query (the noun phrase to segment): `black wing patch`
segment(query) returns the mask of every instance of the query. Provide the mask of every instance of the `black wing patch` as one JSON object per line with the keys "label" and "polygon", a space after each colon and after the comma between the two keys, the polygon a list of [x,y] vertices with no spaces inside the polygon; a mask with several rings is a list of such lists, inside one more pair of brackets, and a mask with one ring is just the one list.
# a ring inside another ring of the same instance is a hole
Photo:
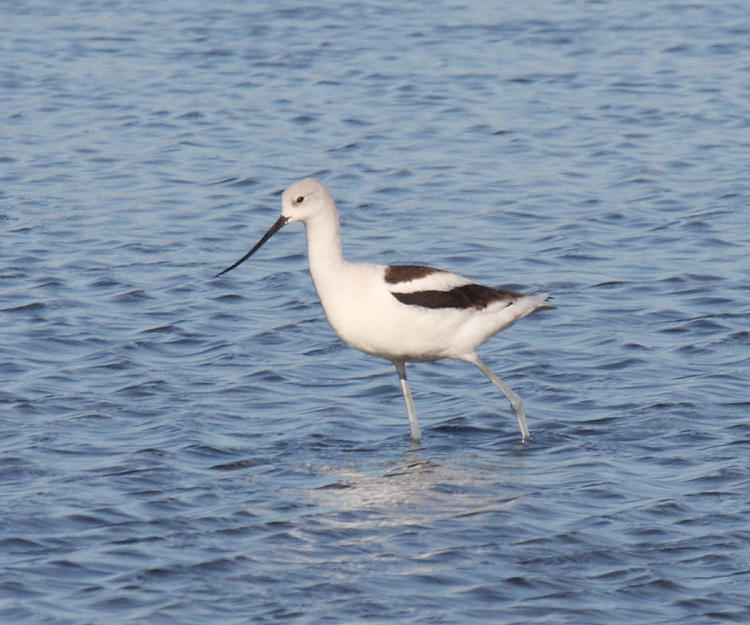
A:
{"label": "black wing patch", "polygon": [[440,270],[429,267],[416,265],[393,265],[386,267],[384,277],[387,284],[395,284],[419,279],[440,271]]}
{"label": "black wing patch", "polygon": [[403,304],[418,306],[435,309],[445,308],[466,309],[470,308],[481,310],[494,303],[503,302],[508,306],[515,302],[522,294],[517,292],[492,288],[476,284],[466,284],[446,291],[438,290],[427,290],[408,293],[391,292],[394,297]]}

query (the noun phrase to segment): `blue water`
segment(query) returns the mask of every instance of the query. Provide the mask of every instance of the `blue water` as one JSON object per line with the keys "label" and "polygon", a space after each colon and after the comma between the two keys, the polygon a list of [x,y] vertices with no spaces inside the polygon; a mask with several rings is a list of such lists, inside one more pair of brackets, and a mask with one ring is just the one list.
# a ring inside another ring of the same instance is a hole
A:
{"label": "blue water", "polygon": [[[750,212],[750,15],[744,2],[600,1],[421,3],[133,2],[39,0],[0,5],[0,622],[17,624],[468,623],[750,623]],[[452,269],[486,284],[552,292],[557,309],[525,319],[481,348],[481,357],[524,398],[533,438],[523,446],[508,403],[473,366],[452,362],[413,365],[408,369],[425,440],[414,449],[393,366],[341,345],[326,323],[308,275],[302,226],[289,226],[244,266],[216,281],[210,277],[243,254],[277,218],[281,188],[307,174],[330,185],[339,203],[346,256],[353,260],[424,263]]]}

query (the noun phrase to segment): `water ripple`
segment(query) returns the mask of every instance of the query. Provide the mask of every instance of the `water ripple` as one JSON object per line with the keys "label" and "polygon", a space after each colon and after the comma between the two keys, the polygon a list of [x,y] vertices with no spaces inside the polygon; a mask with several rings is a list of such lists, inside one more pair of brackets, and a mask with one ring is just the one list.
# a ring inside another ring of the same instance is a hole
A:
{"label": "water ripple", "polygon": [[[334,7],[185,3],[116,8],[100,2],[42,3],[6,10],[2,30],[12,54],[0,74],[5,153],[0,156],[0,429],[0,556],[0,621],[9,623],[156,622],[200,623],[289,622],[433,623],[748,622],[748,498],[748,251],[746,161],[748,16],[737,3],[689,4],[556,4],[543,16],[528,5],[390,6],[369,2]],[[408,371],[425,436],[422,448],[412,448],[394,367],[345,348],[327,326],[306,270],[304,233],[292,225],[243,268],[217,281],[210,277],[245,252],[278,216],[280,189],[307,174],[325,179],[338,198],[346,253],[351,260],[434,263],[497,286],[554,293],[556,311],[518,324],[485,346],[483,357],[524,398],[533,437],[521,446],[507,401],[466,363],[414,364]]]}

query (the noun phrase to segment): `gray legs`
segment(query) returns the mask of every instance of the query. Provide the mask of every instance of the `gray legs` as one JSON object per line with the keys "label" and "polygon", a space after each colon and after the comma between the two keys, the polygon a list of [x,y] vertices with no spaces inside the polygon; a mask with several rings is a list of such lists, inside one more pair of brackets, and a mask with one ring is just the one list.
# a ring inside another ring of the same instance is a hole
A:
{"label": "gray legs", "polygon": [[[475,353],[463,359],[476,365],[486,376],[508,399],[511,407],[517,418],[522,436],[522,441],[526,441],[530,435],[525,414],[520,396],[512,390],[481,361]],[[409,385],[407,381],[404,362],[394,361],[399,377],[401,387],[409,419],[412,442],[418,443],[421,439],[421,433]]]}
{"label": "gray legs", "polygon": [[522,436],[522,441],[527,440],[530,434],[527,424],[525,414],[520,396],[512,390],[499,378],[480,360],[476,354],[472,354],[472,356],[466,360],[476,365],[487,377],[506,397],[509,401],[511,407],[517,418]]}
{"label": "gray legs", "polygon": [[416,443],[420,442],[421,438],[421,433],[418,422],[410,389],[407,381],[404,362],[394,361],[399,377],[401,388],[404,398],[409,419],[411,439]]}

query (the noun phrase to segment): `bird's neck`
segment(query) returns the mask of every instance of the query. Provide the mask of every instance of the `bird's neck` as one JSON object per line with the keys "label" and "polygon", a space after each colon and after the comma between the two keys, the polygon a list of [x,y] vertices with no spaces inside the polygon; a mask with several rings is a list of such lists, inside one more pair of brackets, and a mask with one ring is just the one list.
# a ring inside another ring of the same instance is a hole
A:
{"label": "bird's neck", "polygon": [[310,272],[319,295],[330,286],[334,285],[345,265],[343,257],[339,227],[338,215],[334,212],[327,214],[319,215],[305,224],[306,228]]}

